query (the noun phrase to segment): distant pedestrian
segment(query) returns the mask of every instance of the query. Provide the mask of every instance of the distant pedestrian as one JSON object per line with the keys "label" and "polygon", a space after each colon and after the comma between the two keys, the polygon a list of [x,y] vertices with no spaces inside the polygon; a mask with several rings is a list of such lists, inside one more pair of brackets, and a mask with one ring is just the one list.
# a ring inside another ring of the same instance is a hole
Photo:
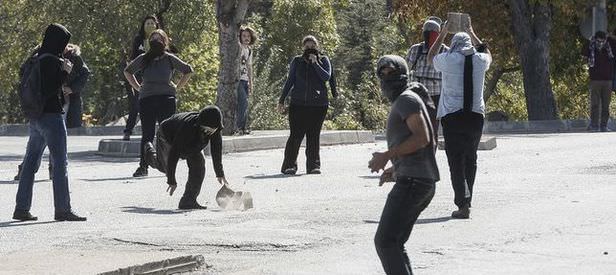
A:
{"label": "distant pedestrian", "polygon": [[[442,82],[441,72],[435,70],[433,65],[427,60],[428,52],[436,40],[440,32],[441,28],[439,21],[434,17],[430,17],[424,22],[422,30],[423,41],[419,43],[412,45],[407,54],[407,61],[410,68],[410,80],[424,84],[428,91],[430,97],[436,108],[438,108],[438,104],[441,92]],[[433,127],[435,136],[438,136],[439,122],[436,118],[436,113],[429,110],[431,123]],[[437,53],[442,53],[448,51],[450,48],[443,44]]]}
{"label": "distant pedestrian", "polygon": [[[293,58],[290,64],[289,73],[278,102],[278,111],[282,113],[286,112],[284,102],[292,89],[289,111],[289,119],[290,135],[286,144],[281,172],[288,175],[297,174],[297,158],[302,141],[306,136],[306,170],[308,174],[321,174],[320,149],[320,133],[327,111],[329,103],[326,82],[330,80],[332,72],[331,64],[328,57],[320,53],[318,40],[311,34],[302,39],[304,53]],[[331,94],[336,98],[336,94]]]}
{"label": "distant pedestrian", "polygon": [[[144,145],[148,142],[152,142],[155,135],[156,124],[159,123],[176,113],[176,92],[184,87],[187,83],[193,71],[191,66],[174,55],[166,51],[169,45],[169,39],[166,33],[159,29],[152,32],[149,39],[149,48],[147,52],[140,55],[127,66],[124,73],[126,78],[139,97],[140,117],[142,128],[140,163],[138,168],[132,176],[137,177],[148,176],[148,171],[147,164],[144,158]],[[177,85],[171,81],[173,74],[176,70],[183,74]],[[140,82],[135,78],[135,74],[140,72],[142,75],[142,81]]]}
{"label": "distant pedestrian", "polygon": [[382,93],[391,103],[391,109],[388,117],[386,133],[388,151],[374,153],[368,165],[372,172],[378,172],[383,169],[390,160],[393,164],[393,169],[386,169],[381,176],[380,185],[392,179],[396,182],[388,196],[385,204],[374,240],[377,252],[386,274],[412,274],[411,263],[404,247],[409,238],[414,225],[420,214],[430,204],[435,192],[435,184],[440,178],[435,156],[436,139],[433,133],[427,108],[423,101],[423,93],[427,99],[427,92],[425,86],[416,82],[408,83],[408,66],[402,57],[391,55],[385,55],[377,61],[377,74],[380,80]]}
{"label": "distant pedestrian", "polygon": [[474,32],[469,19],[466,31],[457,33],[453,36],[449,51],[438,54],[440,48],[448,33],[447,24],[444,25],[436,42],[431,48],[427,59],[432,62],[436,70],[442,72],[442,89],[436,117],[440,119],[442,125],[445,144],[445,149],[449,165],[451,180],[455,195],[454,202],[458,209],[452,213],[452,218],[468,219],[470,215],[470,210],[477,167],[477,150],[482,134],[484,120],[485,108],[483,93],[486,71],[488,70],[492,60],[490,52]]}
{"label": "distant pedestrian", "polygon": [[240,30],[240,80],[237,91],[236,127],[235,134],[240,135],[250,134],[247,128],[249,98],[253,90],[253,83],[254,83],[252,66],[253,58],[253,53],[252,46],[256,43],[257,37],[255,30],[249,27],[242,27]]}
{"label": "distant pedestrian", "polygon": [[590,123],[588,127],[588,131],[600,131],[605,132],[609,131],[607,124],[610,116],[609,109],[613,87],[614,78],[616,45],[616,40],[602,31],[597,31],[589,43],[582,48],[582,54],[587,60],[589,68],[589,75],[590,81],[589,85],[590,91]]}
{"label": "distant pedestrian", "polygon": [[[70,197],[67,168],[68,161],[67,152],[67,138],[66,125],[62,115],[62,86],[73,69],[73,64],[67,59],[61,57],[71,37],[70,32],[63,26],[59,24],[51,24],[46,29],[42,44],[35,57],[40,65],[40,89],[44,103],[41,114],[30,117],[30,135],[24,159],[17,192],[15,209],[13,219],[24,221],[38,219],[30,213],[35,173],[38,169],[45,146],[48,146],[54,174],[52,179],[55,211],[54,219],[58,221],[85,221],[86,217],[80,217],[73,212],[70,201]],[[24,80],[35,76],[36,72],[30,70],[31,76],[22,75],[22,85]]]}

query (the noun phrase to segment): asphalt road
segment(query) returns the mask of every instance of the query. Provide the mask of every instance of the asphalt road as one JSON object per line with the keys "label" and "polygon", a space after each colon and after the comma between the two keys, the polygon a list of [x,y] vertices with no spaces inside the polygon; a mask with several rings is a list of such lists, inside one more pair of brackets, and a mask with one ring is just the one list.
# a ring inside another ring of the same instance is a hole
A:
{"label": "asphalt road", "polygon": [[[221,211],[213,199],[219,187],[208,158],[206,179],[199,201],[209,206],[208,210],[192,211],[176,210],[186,177],[186,164],[178,165],[178,192],[172,197],[165,193],[165,177],[151,170],[148,178],[136,179],[130,177],[137,165],[137,159],[106,158],[93,155],[98,137],[70,137],[69,175],[73,208],[89,219],[83,223],[54,222],[51,183],[47,178],[46,157],[37,176],[32,213],[39,216],[38,222],[17,223],[11,220],[17,185],[11,180],[22,157],[26,141],[26,137],[0,137],[0,274],[90,274],[179,256],[201,254],[208,264],[198,272],[230,274],[381,274],[382,270],[373,246],[373,237],[390,185],[378,187],[377,176],[368,172],[367,163],[373,151],[385,149],[385,143],[325,147],[321,149],[323,175],[305,175],[303,150],[299,160],[300,176],[287,177],[279,175],[282,149],[224,155],[223,160],[227,177],[234,189],[252,192],[255,208],[247,211]],[[452,220],[448,218],[454,206],[444,151],[436,153],[442,175],[434,199],[421,216],[406,246],[416,274],[615,274],[616,267],[616,133],[587,133],[577,134],[499,136],[496,150],[479,152],[479,168],[470,220]]]}

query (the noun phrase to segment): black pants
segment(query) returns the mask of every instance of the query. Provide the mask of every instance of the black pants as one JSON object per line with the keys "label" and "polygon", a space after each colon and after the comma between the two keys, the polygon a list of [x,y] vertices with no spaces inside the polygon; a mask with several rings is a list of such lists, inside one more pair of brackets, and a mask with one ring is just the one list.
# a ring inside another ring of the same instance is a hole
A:
{"label": "black pants", "polygon": [[139,112],[140,106],[138,95],[134,94],[132,89],[131,87],[127,93],[128,101],[128,106],[129,112],[128,117],[126,122],[126,126],[123,132],[130,135],[133,133],[133,130],[137,122],[137,118],[139,117]]}
{"label": "black pants", "polygon": [[430,203],[435,193],[435,184],[434,180],[403,177],[399,177],[396,182],[388,197],[382,213],[378,228],[374,239],[377,253],[380,259],[386,274],[412,274],[411,264],[405,249],[404,245],[409,238],[414,225],[420,214]]}
{"label": "black pants", "polygon": [[140,157],[140,167],[147,168],[147,164],[144,155],[144,145],[148,142],[153,142],[156,129],[156,123],[160,123],[171,116],[176,113],[176,104],[174,96],[164,95],[159,96],[151,96],[139,100],[140,108],[140,115],[142,130]]}
{"label": "black pants", "polygon": [[[187,165],[189,169],[188,181],[187,181],[184,194],[180,201],[180,205],[194,205],[200,192],[205,175],[205,160],[202,151],[189,155],[186,159]],[[153,167],[166,174],[167,172],[167,159],[171,146],[166,140],[159,135],[157,138],[156,152],[150,151],[145,152],[145,158],[148,164]]]}
{"label": "black pants", "polygon": [[477,167],[477,149],[481,138],[484,121],[483,115],[476,113],[469,113],[458,112],[447,115],[441,119],[444,137],[446,154],[448,159],[452,184],[455,194],[454,202],[458,207],[469,206],[470,208],[472,198],[473,190]]}
{"label": "black pants", "polygon": [[437,118],[437,114],[436,110],[438,110],[438,104],[440,99],[440,95],[433,95],[435,96],[430,96],[433,101],[435,107],[435,111],[429,111],[430,120],[433,128],[433,132],[435,137],[435,140],[438,140],[439,120],[438,122]]}
{"label": "black pants", "polygon": [[285,146],[284,160],[282,165],[281,172],[289,168],[293,168],[297,169],[297,160],[299,149],[304,138],[306,135],[306,168],[308,172],[316,168],[320,168],[320,134],[322,126],[327,110],[328,106],[313,106],[291,105],[289,109],[289,117],[290,135]]}

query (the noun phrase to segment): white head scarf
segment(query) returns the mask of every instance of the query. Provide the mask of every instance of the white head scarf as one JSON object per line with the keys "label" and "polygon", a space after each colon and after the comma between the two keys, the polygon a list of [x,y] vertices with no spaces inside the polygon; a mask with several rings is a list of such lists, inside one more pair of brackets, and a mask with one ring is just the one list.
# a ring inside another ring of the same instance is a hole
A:
{"label": "white head scarf", "polygon": [[475,53],[476,53],[476,48],[472,45],[471,38],[466,32],[458,32],[452,37],[449,53],[457,52],[460,53],[465,56],[471,55]]}

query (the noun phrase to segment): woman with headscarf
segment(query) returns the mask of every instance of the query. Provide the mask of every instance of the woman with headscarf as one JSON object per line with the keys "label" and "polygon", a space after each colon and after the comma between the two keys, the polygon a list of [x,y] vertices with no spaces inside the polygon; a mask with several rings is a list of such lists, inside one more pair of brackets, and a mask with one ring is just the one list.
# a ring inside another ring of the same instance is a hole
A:
{"label": "woman with headscarf", "polygon": [[442,125],[446,152],[450,169],[451,179],[455,195],[454,202],[459,209],[452,212],[452,218],[469,218],[473,189],[477,167],[477,150],[483,130],[485,108],[483,97],[483,90],[486,72],[489,68],[492,59],[489,51],[474,32],[469,20],[466,32],[459,32],[454,35],[451,42],[450,50],[444,53],[437,54],[448,32],[447,25],[443,26],[436,43],[431,48],[428,54],[428,60],[433,63],[435,70],[442,72],[442,88],[440,100],[437,110],[437,116],[440,120]]}
{"label": "woman with headscarf", "polygon": [[54,219],[58,221],[85,221],[86,217],[80,217],[73,212],[70,202],[70,196],[67,172],[68,159],[67,154],[67,134],[66,125],[63,116],[62,102],[63,96],[62,86],[73,69],[73,64],[67,59],[61,57],[71,37],[70,32],[63,26],[59,24],[51,24],[46,29],[41,47],[36,54],[40,64],[40,83],[44,101],[43,113],[36,118],[31,118],[29,123],[30,127],[30,135],[24,160],[16,198],[16,205],[13,218],[20,221],[37,220],[30,212],[32,197],[34,178],[36,172],[40,166],[40,162],[45,146],[48,146],[53,169],[53,187],[55,212]]}
{"label": "woman with headscarf", "polygon": [[[310,34],[302,39],[304,54],[292,58],[287,79],[278,102],[278,112],[285,113],[284,103],[290,92],[289,123],[290,135],[286,144],[283,163],[281,169],[282,174],[293,175],[297,172],[297,158],[302,141],[306,135],[306,173],[311,174],[321,174],[321,168],[319,143],[321,128],[327,112],[329,102],[326,84],[332,77],[332,67],[328,57],[320,53],[318,40]],[[332,96],[337,96],[332,88]]]}
{"label": "woman with headscarf", "polygon": [[[137,93],[139,97],[140,118],[142,126],[142,130],[140,163],[138,168],[133,175],[135,177],[147,176],[148,172],[147,164],[144,158],[144,150],[143,146],[148,142],[152,142],[155,134],[156,122],[160,123],[171,116],[176,112],[176,91],[182,89],[187,83],[193,71],[191,66],[174,55],[166,51],[169,45],[169,39],[166,33],[162,30],[158,29],[151,34],[148,42],[149,48],[147,52],[140,55],[125,68],[124,74],[129,83]],[[173,74],[176,70],[183,74],[177,85],[171,81]],[[138,82],[134,75],[140,71],[142,75],[142,81]]]}

